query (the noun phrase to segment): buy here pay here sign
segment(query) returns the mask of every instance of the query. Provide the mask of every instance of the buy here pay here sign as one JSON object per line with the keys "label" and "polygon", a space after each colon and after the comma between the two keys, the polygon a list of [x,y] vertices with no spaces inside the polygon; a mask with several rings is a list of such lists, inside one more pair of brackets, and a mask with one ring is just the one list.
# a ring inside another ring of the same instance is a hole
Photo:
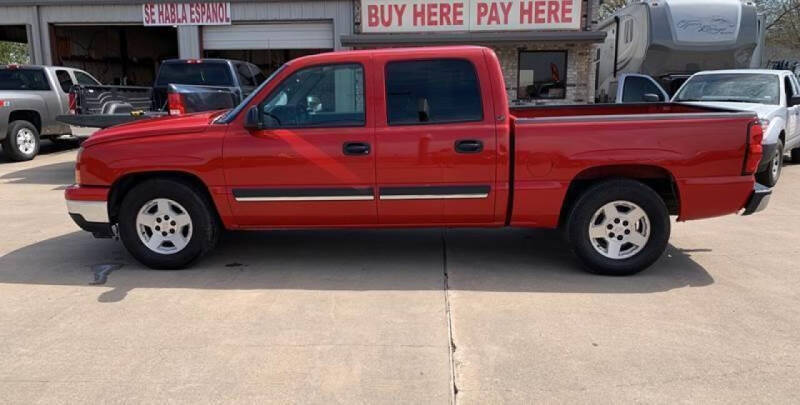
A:
{"label": "buy here pay here sign", "polygon": [[580,29],[581,15],[581,0],[394,0],[362,0],[361,17],[362,32],[366,33],[450,31],[558,30],[571,29]]}

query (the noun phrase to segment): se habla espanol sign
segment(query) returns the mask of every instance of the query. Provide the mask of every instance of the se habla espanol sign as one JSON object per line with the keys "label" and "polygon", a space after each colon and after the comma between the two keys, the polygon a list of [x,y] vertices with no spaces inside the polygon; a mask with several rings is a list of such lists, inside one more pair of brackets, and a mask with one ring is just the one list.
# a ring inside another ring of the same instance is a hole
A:
{"label": "se habla espanol sign", "polygon": [[169,26],[192,25],[231,25],[231,10],[230,3],[226,2],[206,2],[204,3],[146,3],[142,4],[143,22],[145,26]]}

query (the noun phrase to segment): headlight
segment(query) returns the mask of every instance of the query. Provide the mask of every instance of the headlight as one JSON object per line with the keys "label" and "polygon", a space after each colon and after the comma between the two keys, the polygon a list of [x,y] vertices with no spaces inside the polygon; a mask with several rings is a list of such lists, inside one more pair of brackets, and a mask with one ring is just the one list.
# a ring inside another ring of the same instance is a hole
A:
{"label": "headlight", "polygon": [[765,133],[770,123],[770,120],[768,119],[759,119],[760,124]]}

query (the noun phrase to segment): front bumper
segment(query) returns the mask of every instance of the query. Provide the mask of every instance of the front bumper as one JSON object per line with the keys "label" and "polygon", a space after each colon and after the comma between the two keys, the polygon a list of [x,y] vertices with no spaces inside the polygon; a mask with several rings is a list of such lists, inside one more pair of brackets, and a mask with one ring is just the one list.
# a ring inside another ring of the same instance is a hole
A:
{"label": "front bumper", "polygon": [[753,191],[746,204],[742,215],[750,215],[762,211],[767,208],[772,191],[771,189],[758,183],[755,183]]}
{"label": "front bumper", "polygon": [[72,186],[65,191],[67,210],[70,216],[77,225],[82,229],[92,233],[95,237],[102,238],[109,238],[115,236],[110,222],[106,197],[107,195],[107,188]]}
{"label": "front bumper", "polygon": [[759,164],[757,172],[762,172],[768,169],[772,160],[772,158],[776,152],[779,143],[773,143],[771,144],[762,144],[762,148],[763,152],[761,160]]}

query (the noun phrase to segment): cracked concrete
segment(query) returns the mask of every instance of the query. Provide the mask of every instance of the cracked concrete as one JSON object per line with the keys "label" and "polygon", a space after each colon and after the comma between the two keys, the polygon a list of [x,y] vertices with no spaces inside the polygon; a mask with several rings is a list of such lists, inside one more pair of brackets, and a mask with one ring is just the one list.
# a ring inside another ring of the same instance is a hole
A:
{"label": "cracked concrete", "polygon": [[[800,166],[787,166],[767,212],[749,218],[731,217],[675,225],[670,251],[650,270],[630,278],[609,278],[583,274],[556,232],[520,230],[291,231],[226,234],[217,250],[191,270],[172,272],[147,271],[131,259],[118,242],[94,239],[75,228],[65,213],[62,190],[71,180],[74,151],[47,148],[33,163],[0,162],[0,222],[4,224],[0,253],[0,396],[7,403],[120,402],[410,403],[613,402],[748,402],[797,403],[800,326],[800,275],[797,271],[800,216]],[[91,285],[98,264],[118,263],[102,285]]]}

